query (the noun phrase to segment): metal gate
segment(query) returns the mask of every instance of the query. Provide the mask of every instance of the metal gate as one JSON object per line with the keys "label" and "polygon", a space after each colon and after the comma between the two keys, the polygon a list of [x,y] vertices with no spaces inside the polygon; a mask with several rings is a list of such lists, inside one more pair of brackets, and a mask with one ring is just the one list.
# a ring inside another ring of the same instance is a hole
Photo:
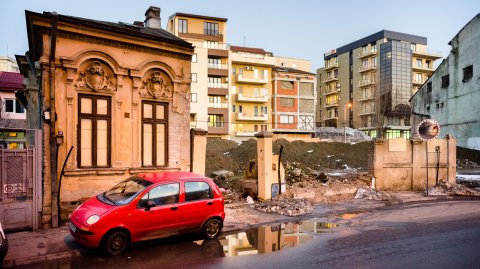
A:
{"label": "metal gate", "polygon": [[36,178],[35,159],[35,148],[32,147],[27,149],[0,149],[0,181],[1,185],[0,202],[0,220],[4,228],[9,230],[26,229],[34,229],[38,228],[34,224],[36,220],[36,216],[34,208],[36,201],[33,196],[38,192],[35,191],[37,183],[35,179]]}

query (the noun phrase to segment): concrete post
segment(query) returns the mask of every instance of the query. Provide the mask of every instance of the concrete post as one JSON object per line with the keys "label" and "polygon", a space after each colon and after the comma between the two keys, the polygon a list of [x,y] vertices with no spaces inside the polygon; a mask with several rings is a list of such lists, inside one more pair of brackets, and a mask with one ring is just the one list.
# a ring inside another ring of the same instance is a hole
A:
{"label": "concrete post", "polygon": [[273,134],[270,132],[262,132],[254,134],[257,139],[257,164],[258,170],[258,198],[261,200],[266,200],[271,199],[272,174],[272,140]]}
{"label": "concrete post", "polygon": [[196,173],[200,175],[205,175],[206,150],[207,139],[206,134],[207,136],[207,131],[200,129],[193,129],[193,127],[190,131],[191,138],[190,163],[191,163],[190,167],[190,171]]}

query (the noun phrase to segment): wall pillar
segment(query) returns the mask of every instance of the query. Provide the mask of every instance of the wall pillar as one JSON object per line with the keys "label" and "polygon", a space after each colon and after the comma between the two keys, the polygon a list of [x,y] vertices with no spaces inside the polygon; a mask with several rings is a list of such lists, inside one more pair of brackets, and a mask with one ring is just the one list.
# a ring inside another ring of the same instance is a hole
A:
{"label": "wall pillar", "polygon": [[272,174],[272,142],[273,134],[270,132],[262,132],[254,134],[257,139],[257,155],[258,189],[258,198],[261,200],[266,200],[271,199]]}
{"label": "wall pillar", "polygon": [[205,175],[206,150],[207,138],[207,131],[200,129],[193,129],[193,127],[190,131],[191,138],[191,142],[190,147],[191,147],[190,154],[190,171],[197,174],[201,175]]}

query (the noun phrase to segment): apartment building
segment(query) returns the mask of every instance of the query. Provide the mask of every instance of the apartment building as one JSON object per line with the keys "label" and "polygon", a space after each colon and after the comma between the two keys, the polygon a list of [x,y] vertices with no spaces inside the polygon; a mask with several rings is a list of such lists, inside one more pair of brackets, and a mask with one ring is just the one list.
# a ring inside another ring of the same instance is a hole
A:
{"label": "apartment building", "polygon": [[230,93],[231,101],[231,106],[230,139],[235,140],[246,140],[252,138],[255,133],[262,131],[272,131],[271,108],[270,101],[272,68],[275,66],[276,60],[271,53],[259,48],[254,48],[235,46],[230,46],[231,70],[232,68]]}
{"label": "apartment building", "polygon": [[315,80],[315,74],[297,69],[279,66],[273,67],[271,104],[272,108],[272,130],[276,138],[295,139],[310,138],[315,131],[315,105],[316,101]]}
{"label": "apartment building", "polygon": [[228,128],[229,116],[228,108],[229,106],[228,98],[229,92],[228,87],[229,65],[229,48],[226,42],[226,28],[227,18],[221,18],[182,13],[176,13],[169,17],[167,27],[167,31],[193,44],[195,48],[194,54],[192,58],[191,71],[190,116],[190,126],[193,128],[200,128],[208,131],[209,137],[218,137],[227,138],[229,134]]}
{"label": "apartment building", "polygon": [[410,110],[409,99],[434,72],[434,61],[442,57],[437,53],[427,52],[427,37],[384,30],[376,33],[330,51],[324,54],[325,66],[317,70],[317,77],[322,79],[318,83],[319,96],[318,101],[317,126],[328,127],[341,127],[346,126],[358,129],[373,137],[395,138],[399,137],[410,138]]}

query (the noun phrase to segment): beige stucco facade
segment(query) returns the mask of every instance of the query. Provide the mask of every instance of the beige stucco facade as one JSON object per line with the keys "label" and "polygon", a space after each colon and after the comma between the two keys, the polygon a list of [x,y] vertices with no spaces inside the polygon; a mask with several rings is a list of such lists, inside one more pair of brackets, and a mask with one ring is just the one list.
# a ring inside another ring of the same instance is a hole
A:
{"label": "beige stucco facade", "polygon": [[[43,132],[44,136],[44,164],[42,222],[43,227],[56,226],[56,200],[60,199],[63,218],[82,201],[104,191],[129,176],[144,172],[175,170],[190,171],[190,136],[189,127],[190,63],[193,46],[159,29],[148,29],[138,25],[135,30],[123,29],[124,25],[99,22],[87,24],[84,19],[46,13],[42,14],[27,12],[27,25],[30,35],[30,53],[41,69],[41,88],[44,94]],[[64,141],[54,143],[55,139],[62,136]],[[56,189],[62,177],[60,194]],[[63,176],[60,169],[66,160]],[[52,40],[57,48],[51,50]],[[67,152],[73,149],[67,161]],[[59,154],[50,154],[57,149]],[[148,128],[154,128],[154,135]]]}

